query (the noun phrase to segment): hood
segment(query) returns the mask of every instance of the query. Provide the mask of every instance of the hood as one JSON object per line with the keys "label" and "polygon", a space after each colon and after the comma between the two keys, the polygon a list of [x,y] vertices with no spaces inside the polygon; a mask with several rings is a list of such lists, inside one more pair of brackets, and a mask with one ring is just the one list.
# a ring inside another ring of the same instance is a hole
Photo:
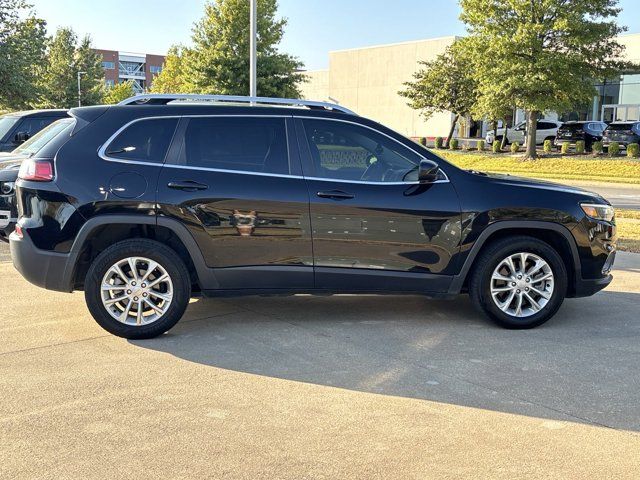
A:
{"label": "hood", "polygon": [[473,172],[476,174],[482,175],[495,182],[506,185],[526,187],[575,194],[585,196],[593,197],[601,200],[605,203],[610,203],[600,195],[600,194],[577,187],[562,184],[544,180],[535,179],[504,174],[485,173]]}

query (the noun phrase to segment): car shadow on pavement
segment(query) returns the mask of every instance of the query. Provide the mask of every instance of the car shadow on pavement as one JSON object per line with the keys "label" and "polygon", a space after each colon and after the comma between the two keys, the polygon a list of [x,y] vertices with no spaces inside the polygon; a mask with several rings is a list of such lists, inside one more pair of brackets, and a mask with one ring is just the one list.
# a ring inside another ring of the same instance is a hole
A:
{"label": "car shadow on pavement", "polygon": [[185,317],[171,332],[157,339],[130,342],[139,347],[168,353],[185,360],[222,369],[371,393],[422,399],[555,420],[563,420],[640,431],[640,338],[639,293],[605,292],[590,298],[567,300],[555,318],[538,329],[522,331],[505,330],[496,327],[474,310],[466,295],[452,300],[432,300],[418,296],[250,297],[239,299],[201,299],[191,304]]}

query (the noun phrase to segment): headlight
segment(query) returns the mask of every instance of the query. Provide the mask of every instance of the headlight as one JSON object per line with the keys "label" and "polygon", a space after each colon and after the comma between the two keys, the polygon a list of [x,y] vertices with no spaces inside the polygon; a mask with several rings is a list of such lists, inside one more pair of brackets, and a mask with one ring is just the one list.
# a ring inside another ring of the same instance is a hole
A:
{"label": "headlight", "polygon": [[612,221],[614,217],[614,209],[611,205],[597,204],[584,203],[580,205],[585,214],[589,217],[597,220]]}

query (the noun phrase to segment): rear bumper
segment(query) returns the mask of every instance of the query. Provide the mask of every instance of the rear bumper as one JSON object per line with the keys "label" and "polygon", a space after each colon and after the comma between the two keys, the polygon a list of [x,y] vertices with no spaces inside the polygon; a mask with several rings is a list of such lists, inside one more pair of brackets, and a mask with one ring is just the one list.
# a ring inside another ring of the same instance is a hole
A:
{"label": "rear bumper", "polygon": [[19,237],[15,232],[10,234],[9,239],[11,255],[14,266],[22,275],[26,279],[34,285],[51,290],[66,292],[72,292],[72,287],[67,269],[69,265],[69,254],[46,251],[37,249],[26,233],[23,237]]}

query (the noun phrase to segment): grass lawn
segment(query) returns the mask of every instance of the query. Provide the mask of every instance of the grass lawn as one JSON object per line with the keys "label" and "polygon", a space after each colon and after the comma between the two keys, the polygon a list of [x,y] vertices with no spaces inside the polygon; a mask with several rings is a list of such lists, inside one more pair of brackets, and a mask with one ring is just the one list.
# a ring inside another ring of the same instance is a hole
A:
{"label": "grass lawn", "polygon": [[439,150],[433,151],[460,168],[499,173],[509,173],[521,176],[546,179],[590,180],[607,182],[640,184],[640,160],[623,157],[610,158],[605,156],[561,156],[552,154],[546,157],[542,156],[537,161],[523,161],[520,155],[514,155],[506,153],[495,154],[491,153]]}
{"label": "grass lawn", "polygon": [[640,253],[640,211],[628,210],[616,210],[616,224],[619,238],[618,243],[618,248],[621,250]]}

